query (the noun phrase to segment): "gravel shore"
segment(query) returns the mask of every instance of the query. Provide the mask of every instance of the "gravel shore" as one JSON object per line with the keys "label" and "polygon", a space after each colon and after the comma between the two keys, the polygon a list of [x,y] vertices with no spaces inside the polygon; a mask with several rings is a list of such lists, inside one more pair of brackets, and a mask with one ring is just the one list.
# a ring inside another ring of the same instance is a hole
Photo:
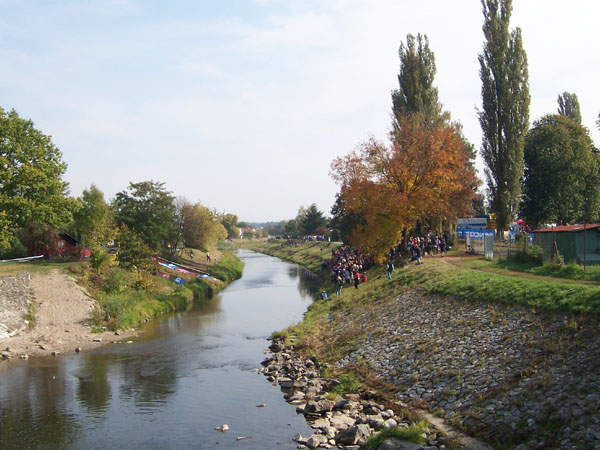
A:
{"label": "gravel shore", "polygon": [[[33,356],[57,355],[63,353],[89,349],[132,337],[137,333],[132,330],[120,332],[118,336],[110,332],[92,333],[90,315],[97,304],[82,287],[78,286],[73,278],[56,270],[47,273],[23,273],[16,276],[0,278],[3,289],[0,299],[0,331],[4,330],[4,335],[0,336],[0,349],[2,353],[0,360]],[[30,305],[34,305],[35,324],[31,327],[26,320]]]}

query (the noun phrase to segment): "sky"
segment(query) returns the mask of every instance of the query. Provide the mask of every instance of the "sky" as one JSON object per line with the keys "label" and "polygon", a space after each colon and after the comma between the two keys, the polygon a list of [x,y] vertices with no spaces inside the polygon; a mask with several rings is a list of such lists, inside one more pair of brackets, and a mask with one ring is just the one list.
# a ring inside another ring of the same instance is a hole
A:
{"label": "sky", "polygon": [[[329,175],[331,161],[350,152],[371,136],[385,141],[391,124],[391,91],[398,88],[399,46],[408,34],[426,33],[437,62],[436,82],[443,107],[463,124],[465,136],[479,149],[482,143],[476,108],[481,108],[478,54],[483,48],[483,18],[480,0],[68,0],[0,0],[0,106],[30,120],[58,146],[68,167],[65,178],[74,197],[94,183],[109,201],[132,182],[151,180],[161,182],[173,195],[239,216],[240,220],[259,222],[294,218],[300,206],[315,205],[328,216],[338,188]],[[530,122],[557,110],[557,96],[566,91],[578,94],[583,122],[599,147],[600,135],[595,122],[600,112],[600,40],[597,33],[600,4],[599,0],[514,0],[511,27],[521,27],[529,64]],[[480,158],[476,164],[482,177],[483,164]]]}

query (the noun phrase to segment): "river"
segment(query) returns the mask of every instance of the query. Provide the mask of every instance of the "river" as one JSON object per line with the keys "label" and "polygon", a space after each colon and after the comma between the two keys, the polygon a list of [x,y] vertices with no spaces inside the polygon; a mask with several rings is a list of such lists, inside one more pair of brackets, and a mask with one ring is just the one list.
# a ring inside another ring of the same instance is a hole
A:
{"label": "river", "polygon": [[[264,358],[269,334],[299,321],[312,300],[318,296],[318,281],[300,267],[266,255],[240,250],[238,255],[245,263],[243,276],[206,304],[195,310],[170,316],[146,325],[135,342],[109,345],[92,352],[13,361],[0,365],[0,449],[295,449],[297,445],[291,439],[297,432],[308,436],[311,432],[302,415],[297,415],[294,407],[284,402],[281,391],[256,372]],[[213,429],[224,423],[231,428],[226,434]]]}

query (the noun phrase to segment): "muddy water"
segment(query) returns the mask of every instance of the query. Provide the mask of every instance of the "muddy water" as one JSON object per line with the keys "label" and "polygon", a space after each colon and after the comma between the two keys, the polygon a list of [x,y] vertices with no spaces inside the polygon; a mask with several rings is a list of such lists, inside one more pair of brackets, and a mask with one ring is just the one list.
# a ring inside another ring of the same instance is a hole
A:
{"label": "muddy water", "polygon": [[[295,433],[311,434],[302,416],[296,415],[295,408],[283,402],[281,391],[255,372],[263,359],[269,333],[299,321],[312,299],[318,296],[317,281],[301,268],[271,257],[242,250],[238,255],[245,263],[244,274],[217,297],[198,310],[175,315],[147,326],[134,342],[110,345],[94,352],[0,364],[0,449],[296,449],[296,444],[290,439]],[[231,430],[222,434],[213,428],[227,423]]]}

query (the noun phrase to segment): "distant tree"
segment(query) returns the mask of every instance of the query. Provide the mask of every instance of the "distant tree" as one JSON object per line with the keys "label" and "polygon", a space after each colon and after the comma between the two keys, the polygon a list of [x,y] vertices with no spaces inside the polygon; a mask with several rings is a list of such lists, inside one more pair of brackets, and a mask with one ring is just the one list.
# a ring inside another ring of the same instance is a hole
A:
{"label": "distant tree", "polygon": [[131,183],[127,189],[116,194],[113,204],[118,223],[127,225],[131,230],[136,232],[151,249],[157,251],[167,251],[170,243],[177,232],[175,221],[175,214],[176,208],[173,195],[164,188],[164,183],[149,181],[144,181],[137,183]]}
{"label": "distant tree", "polygon": [[599,112],[598,117],[596,123],[598,130],[600,130],[600,114]]}
{"label": "distant tree", "polygon": [[348,203],[340,193],[336,193],[336,199],[331,210],[332,219],[330,224],[332,229],[334,232],[334,238],[338,239],[347,244],[350,240],[352,232],[355,228],[366,225],[366,221],[363,214],[353,212],[351,208],[348,207]]}
{"label": "distant tree", "polygon": [[549,114],[536,121],[526,137],[525,144],[525,168],[523,180],[523,190],[524,196],[520,213],[532,227],[538,227],[541,223],[552,222],[564,224],[575,223],[585,218],[593,221],[597,219],[600,206],[600,179],[598,159],[593,152],[593,143],[586,128],[568,117],[556,114]]}
{"label": "distant tree", "polygon": [[255,231],[251,228],[247,227],[243,232],[243,237],[247,239],[253,239],[255,236]]}
{"label": "distant tree", "polygon": [[400,70],[398,77],[399,89],[392,91],[393,118],[405,115],[419,114],[427,123],[438,123],[448,118],[448,114],[443,112],[438,99],[438,89],[433,85],[436,69],[434,54],[430,49],[427,35],[418,34],[416,38],[411,34],[407,34],[406,44],[401,43],[399,48]]}
{"label": "distant tree", "polygon": [[227,238],[232,239],[239,238],[240,234],[238,223],[238,216],[234,214],[223,214],[221,217],[221,222],[227,231]]}
{"label": "distant tree", "polygon": [[478,112],[479,119],[483,134],[481,153],[486,166],[485,173],[487,180],[490,208],[496,215],[499,232],[506,230],[518,210],[521,192],[521,178],[524,166],[523,159],[524,137],[528,127],[530,97],[529,92],[527,59],[522,42],[521,30],[517,28],[509,33],[509,23],[512,10],[512,0],[482,0],[484,19],[483,31],[486,39],[483,50],[479,57],[482,86],[482,110]]}
{"label": "distant tree", "polygon": [[568,117],[580,124],[582,120],[581,117],[580,107],[576,93],[563,92],[565,93],[559,95],[557,100],[558,102],[558,114]]}
{"label": "distant tree", "polygon": [[298,223],[296,219],[292,219],[288,221],[287,221],[283,227],[283,230],[286,236],[292,237],[296,237],[299,236],[300,232]]}
{"label": "distant tree", "polygon": [[110,206],[105,202],[103,193],[93,183],[89,189],[84,189],[80,201],[80,207],[73,213],[76,230],[82,235],[84,244],[90,247],[94,247],[103,246],[114,239],[117,231],[114,214]]}
{"label": "distant tree", "polygon": [[76,204],[75,200],[68,197],[68,183],[62,179],[67,167],[58,148],[54,146],[50,136],[45,135],[35,128],[32,121],[23,119],[13,110],[7,113],[0,107],[0,245],[6,245],[16,228],[49,227],[56,229],[72,220],[72,212]]}
{"label": "distant tree", "polygon": [[477,193],[473,198],[473,213],[476,215],[482,215],[486,214],[485,196],[481,193]]}
{"label": "distant tree", "polygon": [[300,208],[296,221],[300,232],[304,235],[315,235],[318,228],[327,224],[327,220],[324,216],[322,211],[318,210],[317,206],[313,203],[307,208]]}
{"label": "distant tree", "polygon": [[184,213],[184,220],[183,235],[184,241],[187,246],[199,249],[206,251],[220,240],[226,239],[227,235],[227,230],[221,223],[219,214],[196,202],[195,206],[190,204]]}

